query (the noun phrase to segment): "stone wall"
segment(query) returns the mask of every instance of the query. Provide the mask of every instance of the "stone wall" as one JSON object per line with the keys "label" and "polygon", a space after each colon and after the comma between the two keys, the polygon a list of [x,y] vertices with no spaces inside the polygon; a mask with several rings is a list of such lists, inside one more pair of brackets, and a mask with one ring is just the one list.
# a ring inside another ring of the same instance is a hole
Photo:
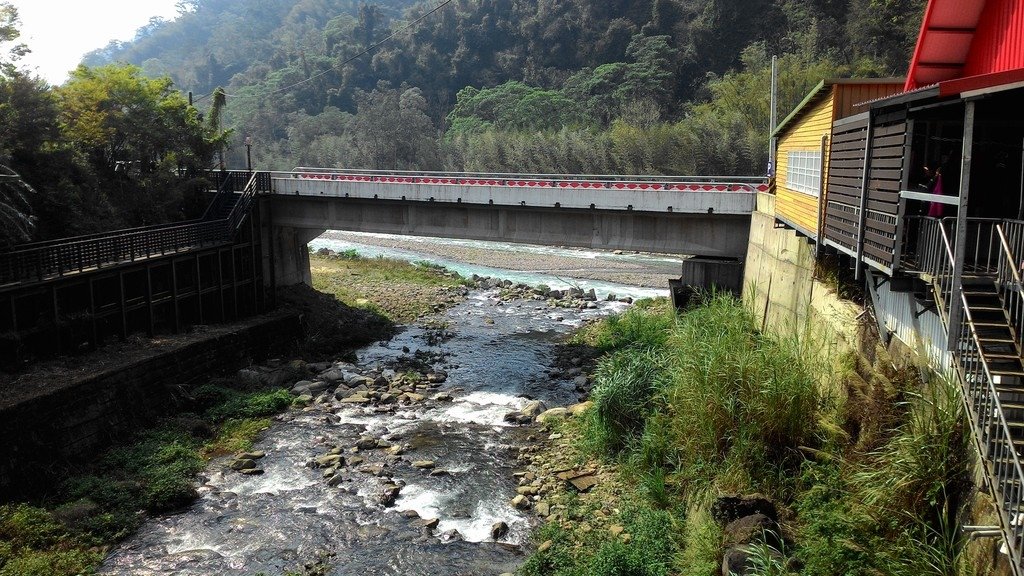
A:
{"label": "stone wall", "polygon": [[300,316],[293,312],[284,312],[248,322],[242,327],[190,342],[174,350],[129,364],[113,367],[103,372],[57,388],[49,393],[0,410],[0,435],[3,439],[4,455],[0,460],[0,494],[8,497],[20,492],[32,492],[41,478],[55,479],[70,467],[87,460],[102,449],[144,427],[152,425],[155,419],[172,414],[190,385],[239,368],[257,359],[264,358],[301,337]]}

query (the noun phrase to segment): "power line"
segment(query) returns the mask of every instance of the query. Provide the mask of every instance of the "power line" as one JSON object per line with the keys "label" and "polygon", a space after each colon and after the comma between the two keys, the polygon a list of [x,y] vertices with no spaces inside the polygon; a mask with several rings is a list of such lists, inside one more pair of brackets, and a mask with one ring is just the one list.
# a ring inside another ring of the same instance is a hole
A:
{"label": "power line", "polygon": [[[393,32],[388,36],[335,66],[290,85],[279,88],[259,94],[225,94],[225,96],[236,98],[248,98],[269,96],[292,89],[333,72],[338,72],[344,67],[357,59],[370,53],[386,43],[420,23],[452,2],[454,0],[442,0],[439,4],[419,17]],[[198,102],[211,97],[213,93],[198,97],[193,101]]]}

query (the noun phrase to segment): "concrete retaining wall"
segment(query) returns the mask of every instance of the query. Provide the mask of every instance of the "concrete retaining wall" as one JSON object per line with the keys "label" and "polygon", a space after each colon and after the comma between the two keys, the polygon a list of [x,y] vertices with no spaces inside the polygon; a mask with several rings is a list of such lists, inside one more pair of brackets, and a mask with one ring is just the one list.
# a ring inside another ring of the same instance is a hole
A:
{"label": "concrete retaining wall", "polygon": [[152,426],[155,419],[173,414],[187,386],[241,367],[251,360],[265,357],[278,347],[301,337],[300,317],[295,313],[279,313],[256,322],[250,322],[243,328],[196,341],[169,352],[127,365],[121,365],[0,411],[0,436],[3,440],[4,456],[0,460],[0,493],[6,497],[38,488],[42,478],[52,479],[72,465],[88,460],[100,450],[144,427]]}
{"label": "concrete retaining wall", "polygon": [[815,267],[814,246],[791,230],[775,226],[775,197],[769,194],[758,194],[758,210],[752,216],[749,245],[745,263],[743,296],[762,323],[763,328],[782,334],[794,333],[817,337],[839,350],[856,348],[858,319],[863,310],[853,303],[839,298],[833,289],[815,279]]}

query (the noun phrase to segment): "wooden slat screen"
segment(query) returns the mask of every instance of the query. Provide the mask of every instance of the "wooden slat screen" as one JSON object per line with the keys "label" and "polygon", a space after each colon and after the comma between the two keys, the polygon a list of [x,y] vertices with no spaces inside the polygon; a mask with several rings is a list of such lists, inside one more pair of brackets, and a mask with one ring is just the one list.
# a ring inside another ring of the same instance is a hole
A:
{"label": "wooden slat screen", "polygon": [[906,112],[901,110],[877,115],[873,121],[874,126],[870,148],[871,158],[868,175],[868,186],[863,231],[859,230],[861,220],[860,209],[865,147],[869,117],[866,113],[836,122],[833,129],[824,230],[825,239],[831,244],[853,255],[857,253],[859,240],[863,237],[864,258],[892,269],[899,205],[899,194],[903,173],[903,158],[906,133]]}
{"label": "wooden slat screen", "polygon": [[907,125],[906,110],[902,109],[877,115],[873,120],[874,128],[872,136],[868,194],[868,208],[865,220],[864,251],[865,257],[890,268],[894,267],[893,257],[897,239],[895,234],[899,210],[899,193],[902,185],[904,147]]}
{"label": "wooden slat screen", "polygon": [[858,241],[859,209],[863,171],[863,163],[868,122],[867,113],[836,123],[833,128],[830,164],[828,178],[824,230],[825,240],[851,254],[856,254]]}

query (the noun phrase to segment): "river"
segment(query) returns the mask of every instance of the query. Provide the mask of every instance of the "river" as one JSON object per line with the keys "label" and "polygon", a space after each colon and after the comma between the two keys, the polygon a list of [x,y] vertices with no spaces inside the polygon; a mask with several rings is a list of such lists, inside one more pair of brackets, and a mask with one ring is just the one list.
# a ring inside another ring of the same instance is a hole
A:
{"label": "river", "polygon": [[[538,523],[531,513],[518,511],[509,502],[516,494],[519,449],[536,430],[507,424],[503,416],[538,399],[548,407],[566,406],[580,400],[572,380],[577,371],[551,369],[555,343],[585,320],[623,310],[626,304],[600,301],[597,308],[584,310],[554,309],[541,300],[500,301],[496,292],[474,291],[465,301],[437,317],[445,327],[408,326],[392,340],[359,350],[356,366],[338,365],[344,370],[394,378],[413,357],[427,361],[448,377],[420,402],[387,406],[347,403],[327,392],[305,410],[292,410],[279,417],[253,449],[267,453],[260,461],[263,475],[248,476],[229,470],[230,458],[214,459],[200,477],[200,498],[186,511],[149,520],[136,534],[111,551],[100,569],[101,574],[231,575],[282,574],[289,571],[336,575],[496,575],[513,571],[524,560],[529,534]],[[323,470],[309,464],[332,449],[350,461],[329,483]],[[362,437],[383,441],[391,450],[353,448]],[[399,488],[392,506],[381,502],[381,489]],[[494,541],[490,529],[498,521],[508,524],[508,532]],[[631,287],[608,282],[607,288],[629,296]],[[536,283],[555,284],[555,279],[532,273]],[[433,462],[433,470],[411,466],[420,460]],[[422,527],[426,518],[439,520],[434,530]],[[632,296],[642,296],[647,289],[633,289]],[[463,273],[481,273],[465,267]]]}

